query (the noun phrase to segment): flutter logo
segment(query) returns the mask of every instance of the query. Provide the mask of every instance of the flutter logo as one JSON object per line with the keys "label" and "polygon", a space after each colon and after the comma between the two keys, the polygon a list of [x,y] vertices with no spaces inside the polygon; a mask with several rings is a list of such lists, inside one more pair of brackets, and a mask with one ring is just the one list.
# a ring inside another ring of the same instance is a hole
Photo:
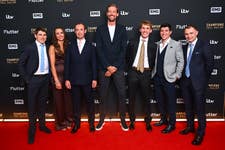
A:
{"label": "flutter logo", "polygon": [[10,34],[8,35],[13,34],[18,34],[19,32],[19,30],[5,30],[7,29],[3,30],[3,34]]}

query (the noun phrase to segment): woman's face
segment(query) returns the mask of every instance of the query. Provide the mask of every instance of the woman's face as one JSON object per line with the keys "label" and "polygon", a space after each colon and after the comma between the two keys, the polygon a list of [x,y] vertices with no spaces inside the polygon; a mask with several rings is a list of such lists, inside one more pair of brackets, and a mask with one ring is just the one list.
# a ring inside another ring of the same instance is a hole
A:
{"label": "woman's face", "polygon": [[65,36],[63,30],[61,28],[57,28],[55,31],[55,35],[57,40],[59,41],[63,41]]}

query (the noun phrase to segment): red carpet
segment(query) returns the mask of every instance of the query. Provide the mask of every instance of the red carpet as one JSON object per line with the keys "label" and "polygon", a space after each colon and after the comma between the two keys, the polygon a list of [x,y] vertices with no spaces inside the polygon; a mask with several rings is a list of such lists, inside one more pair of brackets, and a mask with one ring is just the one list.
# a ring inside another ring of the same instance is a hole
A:
{"label": "red carpet", "polygon": [[53,130],[53,134],[46,134],[37,130],[35,141],[34,145],[27,145],[27,132],[28,122],[0,122],[0,150],[25,150],[29,149],[36,150],[46,150],[55,149],[68,150],[72,149],[81,150],[124,150],[171,150],[186,150],[184,149],[193,150],[221,150],[225,148],[225,122],[208,122],[207,125],[206,135],[203,143],[199,146],[194,146],[190,144],[194,136],[193,134],[188,135],[184,136],[177,133],[186,126],[184,122],[178,122],[176,129],[174,132],[165,135],[160,133],[160,130],[164,127],[153,127],[153,131],[149,133],[145,130],[144,122],[136,122],[136,130],[126,132],[122,131],[120,127],[119,122],[107,122],[102,130],[97,132],[91,133],[89,131],[88,124],[87,122],[83,122],[79,131],[75,134],[71,134],[69,130],[65,131],[54,131],[54,125],[52,121],[46,125]]}

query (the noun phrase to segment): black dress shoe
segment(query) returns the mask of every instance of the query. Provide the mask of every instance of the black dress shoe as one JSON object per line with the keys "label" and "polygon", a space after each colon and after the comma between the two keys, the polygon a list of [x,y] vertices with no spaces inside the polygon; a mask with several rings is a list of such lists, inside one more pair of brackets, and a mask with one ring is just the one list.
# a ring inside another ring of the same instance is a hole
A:
{"label": "black dress shoe", "polygon": [[154,126],[157,126],[168,125],[168,121],[166,120],[161,119],[160,121],[154,124]]}
{"label": "black dress shoe", "polygon": [[188,127],[179,132],[181,135],[187,135],[189,133],[194,133],[195,131],[196,130],[192,127]]}
{"label": "black dress shoe", "polygon": [[72,128],[71,133],[73,134],[77,132],[80,127],[81,126],[76,125]]}
{"label": "black dress shoe", "polygon": [[152,131],[152,125],[151,127],[150,123],[146,123],[146,129],[148,132]]}
{"label": "black dress shoe", "polygon": [[134,122],[130,122],[129,128],[130,130],[134,130],[135,128],[135,123]]}
{"label": "black dress shoe", "polygon": [[38,129],[40,129],[40,131],[50,134],[51,132],[51,130],[45,126],[42,126]]}
{"label": "black dress shoe", "polygon": [[203,136],[202,136],[196,135],[198,136],[195,136],[194,140],[192,142],[193,145],[200,145],[201,144],[203,140]]}
{"label": "black dress shoe", "polygon": [[95,130],[95,126],[94,125],[90,125],[90,129],[89,127],[90,132],[94,132]]}
{"label": "black dress shoe", "polygon": [[169,125],[160,132],[166,134],[171,132],[174,130],[175,130],[175,126]]}

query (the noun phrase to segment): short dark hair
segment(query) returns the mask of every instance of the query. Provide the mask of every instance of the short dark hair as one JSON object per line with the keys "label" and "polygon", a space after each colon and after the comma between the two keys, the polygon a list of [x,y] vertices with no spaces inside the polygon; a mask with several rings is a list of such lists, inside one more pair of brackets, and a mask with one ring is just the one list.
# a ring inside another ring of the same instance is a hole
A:
{"label": "short dark hair", "polygon": [[111,7],[115,7],[117,9],[117,13],[119,13],[119,9],[117,5],[114,3],[112,3],[108,5],[106,11],[107,13],[110,6]]}
{"label": "short dark hair", "polygon": [[87,29],[86,25],[84,23],[80,22],[76,23],[74,26],[74,30],[76,26],[79,25],[83,25],[85,30]]}
{"label": "short dark hair", "polygon": [[152,28],[152,23],[148,20],[144,20],[140,22],[139,29],[143,26],[141,25],[146,25],[150,26],[151,30]]}
{"label": "short dark hair", "polygon": [[188,29],[193,28],[198,31],[198,29],[195,25],[189,24],[185,27],[184,31],[185,30]]}
{"label": "short dark hair", "polygon": [[37,27],[34,31],[34,34],[36,34],[40,31],[47,33],[47,30],[45,28],[41,27]]}
{"label": "short dark hair", "polygon": [[161,29],[161,28],[168,27],[171,32],[172,30],[172,26],[168,23],[164,23],[160,25],[160,31]]}

